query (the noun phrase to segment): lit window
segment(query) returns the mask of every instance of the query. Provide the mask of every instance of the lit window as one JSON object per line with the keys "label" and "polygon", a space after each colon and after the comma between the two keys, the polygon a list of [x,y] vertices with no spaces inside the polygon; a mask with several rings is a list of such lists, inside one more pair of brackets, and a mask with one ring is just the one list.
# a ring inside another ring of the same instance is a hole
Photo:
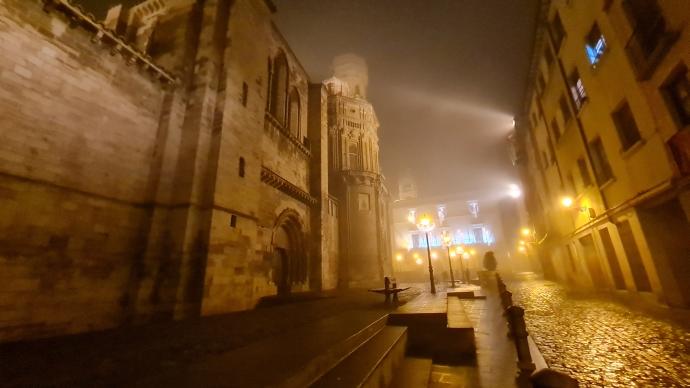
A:
{"label": "lit window", "polygon": [[585,49],[587,57],[591,65],[594,66],[599,62],[606,49],[606,41],[597,24],[595,23],[586,38]]}
{"label": "lit window", "polygon": [[587,95],[581,78],[577,69],[574,69],[569,78],[569,86],[573,100],[574,101],[578,111],[582,108],[583,105],[587,98]]}

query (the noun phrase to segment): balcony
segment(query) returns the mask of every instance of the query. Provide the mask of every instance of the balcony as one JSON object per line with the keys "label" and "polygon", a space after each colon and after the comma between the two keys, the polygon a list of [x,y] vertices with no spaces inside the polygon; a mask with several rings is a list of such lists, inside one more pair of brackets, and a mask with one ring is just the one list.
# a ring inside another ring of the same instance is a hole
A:
{"label": "balcony", "polygon": [[671,150],[673,157],[681,175],[685,176],[690,175],[690,130],[684,130],[678,132],[668,141],[668,145]]}
{"label": "balcony", "polygon": [[649,79],[653,73],[656,67],[661,61],[670,48],[677,39],[679,35],[679,31],[669,30],[663,17],[660,15],[654,19],[652,23],[638,23],[626,45],[625,50],[636,72],[637,79],[641,81]]}

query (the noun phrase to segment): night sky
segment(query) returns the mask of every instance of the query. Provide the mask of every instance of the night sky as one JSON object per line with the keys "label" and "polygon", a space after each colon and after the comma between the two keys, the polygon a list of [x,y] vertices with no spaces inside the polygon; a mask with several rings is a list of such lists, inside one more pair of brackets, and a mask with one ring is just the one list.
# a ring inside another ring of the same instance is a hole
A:
{"label": "night sky", "polygon": [[[510,164],[506,138],[511,128],[512,117],[519,112],[524,92],[537,10],[537,0],[274,0],[278,8],[275,20],[314,82],[331,76],[330,65],[333,56],[344,53],[355,53],[365,58],[369,66],[369,100],[374,104],[381,126],[379,135],[383,171],[393,192],[397,192],[397,176],[408,173],[417,180],[422,195],[445,194],[461,190],[490,189],[503,193],[509,183],[518,181]],[[112,2],[99,0],[81,0],[100,14]]]}

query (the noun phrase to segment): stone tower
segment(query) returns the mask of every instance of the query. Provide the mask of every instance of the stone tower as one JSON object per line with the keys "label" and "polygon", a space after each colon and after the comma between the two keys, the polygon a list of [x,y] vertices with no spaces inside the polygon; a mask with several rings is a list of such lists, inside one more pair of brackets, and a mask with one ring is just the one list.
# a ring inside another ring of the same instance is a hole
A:
{"label": "stone tower", "polygon": [[378,122],[373,106],[365,99],[368,80],[366,63],[363,59],[351,54],[335,57],[333,68],[335,76],[324,82],[328,95],[328,114],[330,169],[329,191],[339,202],[340,257],[339,282],[340,287],[365,287],[381,284],[385,275],[391,275],[389,217],[389,197],[379,165]]}

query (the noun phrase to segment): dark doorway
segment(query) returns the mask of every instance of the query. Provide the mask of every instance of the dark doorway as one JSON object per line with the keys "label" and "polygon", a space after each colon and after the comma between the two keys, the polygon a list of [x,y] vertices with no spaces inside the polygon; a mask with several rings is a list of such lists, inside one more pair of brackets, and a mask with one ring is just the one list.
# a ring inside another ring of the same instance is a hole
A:
{"label": "dark doorway", "polygon": [[602,288],[607,286],[606,280],[600,265],[598,256],[594,244],[592,235],[590,234],[579,239],[582,246],[584,259],[592,279],[593,284],[595,288]]}
{"label": "dark doorway", "polygon": [[616,289],[625,289],[625,284],[620,265],[616,254],[608,228],[604,228],[600,230],[600,234],[609,266],[611,270],[612,275]]}
{"label": "dark doorway", "polygon": [[[674,301],[675,304],[680,304],[684,307],[690,306],[690,224],[680,203],[676,198],[653,208],[638,211],[641,224],[651,250],[655,256],[659,254],[664,256],[670,270],[669,274],[678,287],[683,301]],[[662,284],[666,283],[662,277]]]}
{"label": "dark doorway", "polygon": [[630,222],[626,220],[617,224],[619,234],[631,269],[636,287],[637,291],[651,292],[651,287],[648,276],[643,264],[640,253],[631,228]]}
{"label": "dark doorway", "polygon": [[278,295],[285,295],[290,293],[290,262],[289,257],[287,251],[283,248],[275,248],[274,252],[275,256],[274,261],[275,259],[274,268],[275,274],[274,281],[276,282]]}

